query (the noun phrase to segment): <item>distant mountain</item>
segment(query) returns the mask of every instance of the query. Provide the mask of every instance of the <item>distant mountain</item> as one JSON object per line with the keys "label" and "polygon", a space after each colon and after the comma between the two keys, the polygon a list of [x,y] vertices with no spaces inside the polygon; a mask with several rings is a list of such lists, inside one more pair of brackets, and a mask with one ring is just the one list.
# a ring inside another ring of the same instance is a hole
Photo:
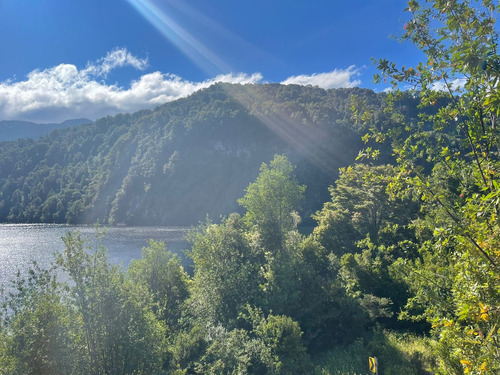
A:
{"label": "distant mountain", "polygon": [[38,140],[29,139],[0,143],[0,222],[24,222],[91,223],[98,220],[105,224],[150,225],[194,225],[208,216],[214,219],[239,209],[236,200],[244,195],[244,189],[258,176],[260,164],[271,161],[274,154],[286,154],[291,162],[297,166],[296,173],[299,183],[308,185],[302,216],[306,219],[329,199],[328,187],[337,179],[338,168],[353,163],[362,145],[360,135],[366,132],[351,110],[354,98],[368,108],[378,109],[374,117],[378,123],[389,126],[391,120],[382,112],[384,95],[360,88],[325,90],[315,87],[276,84],[256,85],[217,84],[183,99],[163,105],[155,109],[103,118],[93,123],[54,131]]}
{"label": "distant mountain", "polygon": [[83,118],[69,120],[59,123],[55,123],[41,124],[23,121],[14,121],[6,120],[0,121],[0,142],[5,141],[16,140],[22,138],[32,138],[36,139],[42,136],[48,135],[53,129],[61,129],[93,122],[91,120]]}

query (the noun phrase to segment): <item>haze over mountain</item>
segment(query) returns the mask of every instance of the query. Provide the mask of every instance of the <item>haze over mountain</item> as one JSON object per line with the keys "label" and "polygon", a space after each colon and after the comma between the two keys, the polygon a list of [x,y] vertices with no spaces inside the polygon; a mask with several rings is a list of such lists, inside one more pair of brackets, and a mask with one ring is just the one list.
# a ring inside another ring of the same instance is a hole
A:
{"label": "haze over mountain", "polygon": [[80,125],[92,122],[91,120],[84,118],[68,120],[59,123],[54,123],[42,124],[24,121],[18,121],[6,120],[0,121],[0,141],[16,140],[20,138],[38,138],[42,136],[47,135],[54,129],[62,129],[68,127]]}
{"label": "haze over mountain", "polygon": [[[325,90],[321,88],[279,84],[253,85],[217,84],[185,98],[148,110],[102,118],[90,124],[53,131],[50,135],[35,141],[27,139],[2,144],[0,148],[0,222],[24,222],[91,223],[155,225],[190,225],[204,219],[207,214],[214,219],[239,209],[235,200],[243,196],[245,187],[257,176],[261,163],[270,161],[275,154],[285,154],[297,168],[296,173],[300,182],[308,185],[303,217],[307,218],[329,198],[327,187],[335,181],[339,167],[352,163],[361,147],[360,132],[364,131],[354,119],[350,108],[354,96],[376,108],[381,108],[384,94],[377,94],[370,90],[354,88]],[[385,121],[381,112],[380,121]]]}

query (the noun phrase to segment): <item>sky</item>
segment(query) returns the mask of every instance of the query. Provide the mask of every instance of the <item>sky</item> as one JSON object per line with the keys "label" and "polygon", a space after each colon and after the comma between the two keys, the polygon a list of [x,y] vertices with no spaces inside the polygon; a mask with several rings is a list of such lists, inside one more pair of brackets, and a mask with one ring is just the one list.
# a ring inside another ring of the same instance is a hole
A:
{"label": "sky", "polygon": [[44,123],[84,117],[92,120],[109,115],[149,108],[183,97],[217,82],[250,83],[265,83],[272,82],[318,86],[323,88],[362,87],[382,91],[384,86],[375,86],[372,81],[376,68],[370,59],[384,58],[408,65],[416,62],[418,52],[410,45],[401,44],[390,35],[400,35],[408,16],[404,11],[406,1],[392,0],[109,0],[0,0],[0,120],[22,120]]}

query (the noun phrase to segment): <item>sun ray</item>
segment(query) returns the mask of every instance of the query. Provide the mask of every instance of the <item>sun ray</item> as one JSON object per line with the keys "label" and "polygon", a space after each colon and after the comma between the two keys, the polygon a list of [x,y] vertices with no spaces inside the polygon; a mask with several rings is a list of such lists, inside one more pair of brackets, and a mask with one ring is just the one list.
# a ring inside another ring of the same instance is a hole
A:
{"label": "sun ray", "polygon": [[159,7],[153,0],[126,0],[132,6],[152,25],[168,40],[186,55],[190,60],[207,73],[216,74],[231,72],[231,68],[207,46],[189,32],[169,15],[164,9]]}
{"label": "sun ray", "polygon": [[[178,48],[191,60],[208,73],[217,74],[224,72],[231,72],[229,66],[218,56],[184,27],[179,23],[182,18],[185,24],[188,18],[193,24],[202,25],[212,32],[228,40],[230,44],[244,44],[246,48],[250,49],[262,56],[267,54],[254,47],[232,32],[227,32],[225,28],[187,4],[174,0],[162,2],[161,8],[156,0],[126,0],[143,16],[166,38]],[[330,172],[335,173],[329,162],[333,158],[337,159],[341,158],[342,153],[334,153],[322,144],[321,129],[318,130],[318,134],[312,132],[302,122],[294,120],[282,113],[276,113],[272,115],[257,115],[262,124],[273,132],[315,165]],[[251,106],[236,95],[235,98],[251,112]],[[172,18],[173,14],[182,14],[178,21]],[[228,95],[232,94],[230,89]]]}
{"label": "sun ray", "polygon": [[187,17],[193,20],[191,21],[198,25],[202,25],[216,35],[220,42],[250,52],[254,57],[258,57],[261,61],[272,62],[275,64],[284,65],[285,63],[272,54],[255,45],[239,35],[213,19],[200,12],[194,7],[184,0],[167,0],[168,4]]}

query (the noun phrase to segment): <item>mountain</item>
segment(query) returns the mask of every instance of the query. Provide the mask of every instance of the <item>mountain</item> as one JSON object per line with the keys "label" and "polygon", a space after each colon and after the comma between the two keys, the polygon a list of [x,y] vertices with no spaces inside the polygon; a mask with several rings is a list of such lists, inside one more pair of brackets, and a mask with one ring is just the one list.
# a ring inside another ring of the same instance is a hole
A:
{"label": "mountain", "polygon": [[0,222],[94,223],[137,225],[193,225],[209,216],[214,219],[239,209],[236,200],[243,196],[245,187],[255,179],[263,162],[269,162],[275,154],[285,154],[295,166],[298,181],[308,187],[301,217],[307,218],[329,199],[328,187],[337,179],[338,168],[353,163],[362,145],[360,135],[367,131],[355,120],[351,109],[353,98],[370,108],[377,108],[378,123],[389,123],[382,110],[385,95],[361,88],[324,90],[316,87],[276,84],[254,85],[216,84],[189,97],[165,104],[155,109],[103,118],[89,124],[57,130],[37,140],[25,139],[0,144]]}
{"label": "mountain", "polygon": [[67,120],[60,123],[56,123],[40,124],[31,122],[6,120],[0,121],[0,142],[15,140],[22,138],[34,138],[36,139],[42,136],[47,135],[54,129],[61,129],[93,122],[91,120],[83,118],[78,119]]}

